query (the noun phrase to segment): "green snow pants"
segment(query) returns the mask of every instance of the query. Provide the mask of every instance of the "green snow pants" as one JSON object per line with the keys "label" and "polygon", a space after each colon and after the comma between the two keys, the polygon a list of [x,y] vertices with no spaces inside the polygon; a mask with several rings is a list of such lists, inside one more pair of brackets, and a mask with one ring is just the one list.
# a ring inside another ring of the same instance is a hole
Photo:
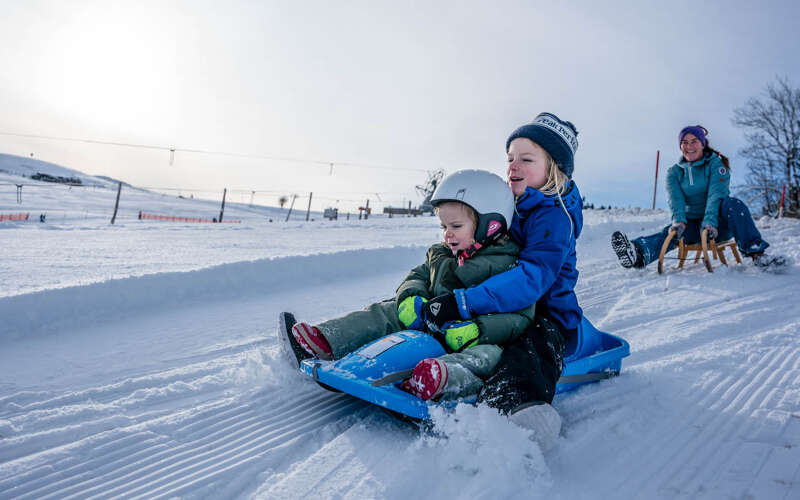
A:
{"label": "green snow pants", "polygon": [[[331,346],[335,359],[339,359],[365,345],[386,335],[407,329],[399,320],[394,299],[370,305],[363,310],[352,312],[341,317],[326,321],[316,325]],[[446,363],[448,370],[448,381],[442,395],[442,399],[455,399],[477,394],[483,385],[483,380],[491,374],[501,358],[502,349],[496,345],[480,344],[458,353],[446,354],[438,358]]]}
{"label": "green snow pants", "polygon": [[484,385],[484,381],[493,371],[501,359],[503,350],[499,346],[490,344],[480,344],[457,353],[446,354],[437,358],[447,364],[448,374],[448,380],[441,397],[442,400],[459,399],[477,394]]}
{"label": "green snow pants", "polygon": [[317,326],[332,348],[334,359],[339,359],[368,343],[389,334],[407,329],[399,319],[394,300],[387,300],[369,306],[362,310],[349,313],[341,317],[326,321]]}

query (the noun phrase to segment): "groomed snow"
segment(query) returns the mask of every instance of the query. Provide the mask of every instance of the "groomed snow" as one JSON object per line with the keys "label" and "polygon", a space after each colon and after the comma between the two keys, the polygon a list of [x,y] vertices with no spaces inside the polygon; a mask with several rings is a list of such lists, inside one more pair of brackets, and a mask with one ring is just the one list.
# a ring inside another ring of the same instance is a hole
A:
{"label": "groomed snow", "polygon": [[[421,262],[426,247],[438,239],[438,221],[432,217],[325,221],[318,214],[284,223],[285,211],[230,204],[225,213],[243,223],[210,225],[136,220],[138,210],[184,216],[216,216],[217,204],[131,190],[115,225],[109,225],[116,189],[112,183],[94,188],[26,187],[22,204],[17,204],[13,187],[0,186],[0,213],[32,212],[28,222],[0,222],[0,498],[301,498],[307,495],[322,498],[800,498],[800,318],[796,306],[800,288],[797,265],[780,275],[761,273],[747,263],[706,273],[700,264],[659,276],[654,265],[642,271],[626,271],[617,264],[608,242],[613,229],[635,235],[655,231],[669,221],[666,212],[643,210],[585,211],[586,227],[578,245],[580,279],[577,294],[588,318],[599,328],[627,339],[632,347],[620,377],[558,396],[553,404],[565,421],[558,445],[544,455],[525,432],[487,408],[460,406],[452,413],[436,413],[432,432],[422,432],[348,396],[328,392],[286,367],[276,348],[275,329],[278,312],[288,310],[313,323],[391,296],[408,269]],[[800,221],[761,219],[757,224],[773,250],[800,262]],[[30,180],[0,173],[0,185]],[[56,215],[39,224],[38,213],[45,208]]]}

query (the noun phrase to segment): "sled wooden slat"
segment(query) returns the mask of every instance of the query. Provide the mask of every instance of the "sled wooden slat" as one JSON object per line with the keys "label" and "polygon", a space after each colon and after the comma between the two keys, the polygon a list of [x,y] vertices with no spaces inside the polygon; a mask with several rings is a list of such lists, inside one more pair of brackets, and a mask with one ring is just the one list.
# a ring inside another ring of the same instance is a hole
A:
{"label": "sled wooden slat", "polygon": [[[701,235],[701,243],[686,245],[681,239],[678,243],[678,261],[677,269],[682,269],[690,251],[696,251],[694,261],[694,263],[698,263],[702,255],[707,272],[713,272],[712,264],[709,255],[709,249],[714,260],[719,260],[724,266],[729,265],[723,251],[729,247],[737,263],[742,264],[741,256],[738,251],[735,239],[730,240],[718,243],[713,240],[708,238],[708,230],[704,229]],[[663,264],[665,256],[669,248],[670,243],[677,233],[674,229],[670,229],[668,235],[663,244],[659,255],[658,268],[659,274],[663,274],[664,269]]]}

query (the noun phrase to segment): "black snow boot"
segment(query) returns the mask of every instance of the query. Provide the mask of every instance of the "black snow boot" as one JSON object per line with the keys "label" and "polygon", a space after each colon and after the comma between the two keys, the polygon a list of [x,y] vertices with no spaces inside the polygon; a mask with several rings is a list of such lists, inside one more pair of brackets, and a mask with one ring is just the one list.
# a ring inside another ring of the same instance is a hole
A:
{"label": "black snow boot", "polygon": [[282,312],[279,314],[278,327],[278,341],[281,352],[294,369],[298,369],[301,361],[311,357],[300,345],[295,339],[292,333],[292,328],[295,324],[296,320],[293,314],[289,312]]}
{"label": "black snow boot", "polygon": [[621,265],[625,268],[644,268],[644,257],[642,252],[636,245],[629,241],[626,235],[619,231],[615,231],[612,235],[611,241],[612,247],[618,258]]}
{"label": "black snow boot", "polygon": [[790,261],[786,256],[780,255],[769,255],[762,252],[752,254],[748,254],[747,256],[751,257],[755,266],[756,267],[764,271],[779,273],[785,270],[790,265]]}

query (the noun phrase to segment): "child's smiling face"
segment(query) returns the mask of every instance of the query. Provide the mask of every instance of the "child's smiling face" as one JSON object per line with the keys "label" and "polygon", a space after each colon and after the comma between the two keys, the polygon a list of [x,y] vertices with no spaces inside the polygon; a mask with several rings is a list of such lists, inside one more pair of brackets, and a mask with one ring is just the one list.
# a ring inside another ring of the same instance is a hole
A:
{"label": "child's smiling face", "polygon": [[471,209],[462,203],[456,202],[445,202],[438,206],[437,212],[440,219],[444,240],[455,256],[459,250],[470,248],[475,241],[474,237],[476,226],[470,213]]}
{"label": "child's smiling face", "polygon": [[510,142],[508,153],[508,166],[507,175],[509,186],[516,197],[522,195],[527,187],[539,188],[543,186],[547,179],[550,161],[548,153],[540,146],[527,138],[519,137]]}

